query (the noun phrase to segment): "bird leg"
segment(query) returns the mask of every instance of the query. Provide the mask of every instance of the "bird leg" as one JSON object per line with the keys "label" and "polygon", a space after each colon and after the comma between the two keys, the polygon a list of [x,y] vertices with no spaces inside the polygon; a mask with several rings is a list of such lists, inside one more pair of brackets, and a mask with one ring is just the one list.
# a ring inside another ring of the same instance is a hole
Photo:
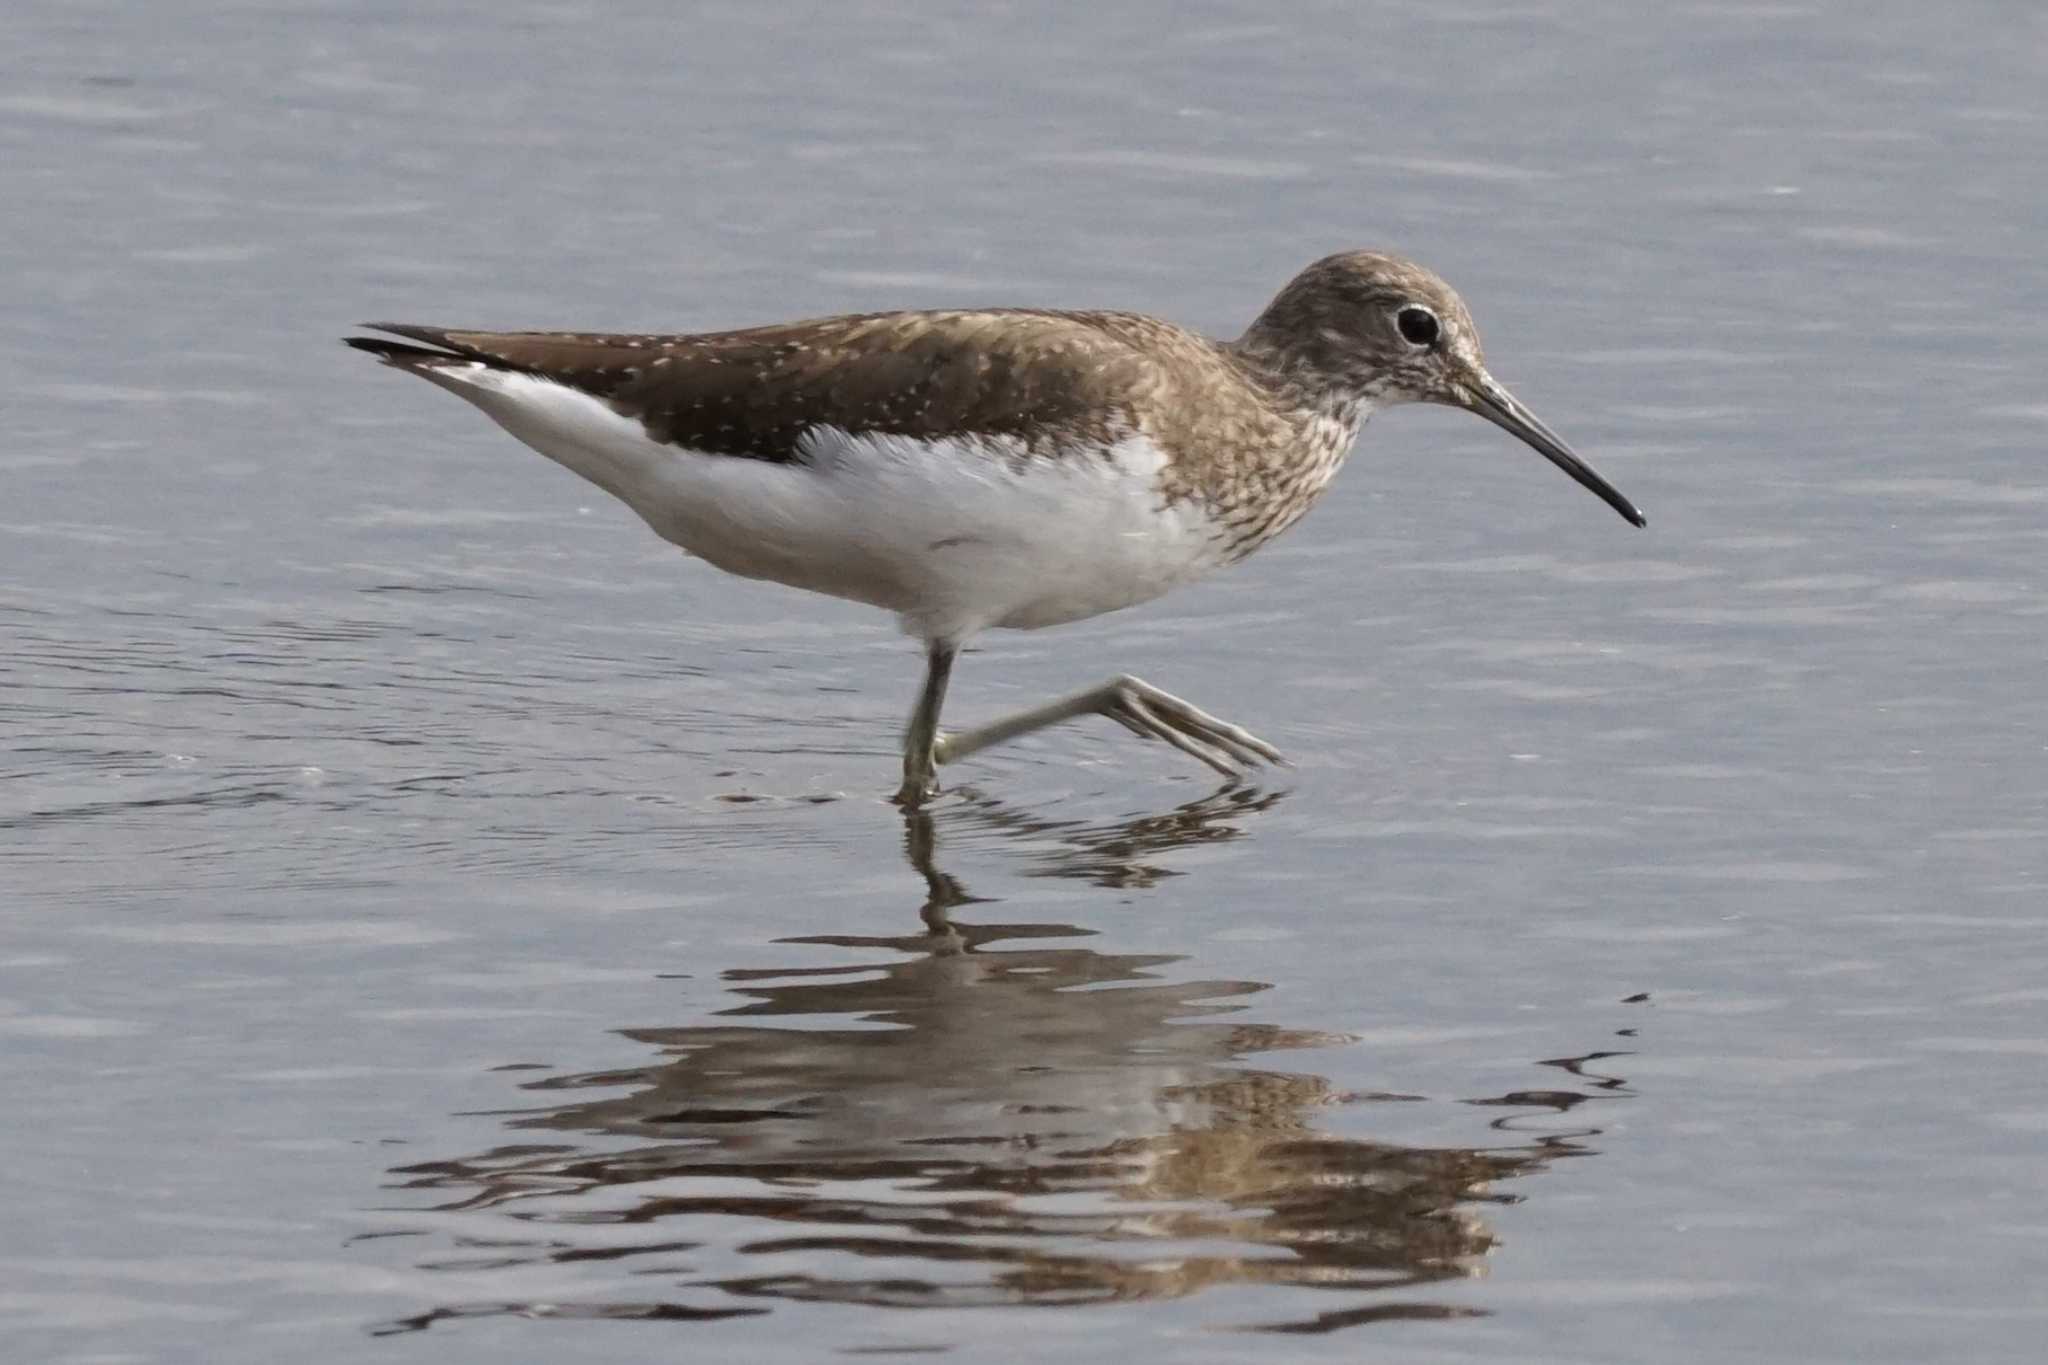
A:
{"label": "bird leg", "polygon": [[[968,732],[933,737],[929,752],[933,764],[949,763],[1008,740],[1085,715],[1104,715],[1144,738],[1162,740],[1231,778],[1260,762],[1285,763],[1280,751],[1251,733],[1207,713],[1186,702],[1131,675],[1119,675],[1099,685],[1001,719]],[[906,753],[906,792],[908,788],[911,756]],[[913,744],[918,721],[913,718]],[[928,676],[926,696],[932,693]],[[931,719],[936,726],[935,703]]]}
{"label": "bird leg", "polygon": [[913,805],[936,792],[936,769],[940,761],[938,723],[952,668],[959,646],[952,641],[935,640],[928,642],[927,671],[923,687],[909,722],[904,741],[903,781],[895,800],[902,805]]}

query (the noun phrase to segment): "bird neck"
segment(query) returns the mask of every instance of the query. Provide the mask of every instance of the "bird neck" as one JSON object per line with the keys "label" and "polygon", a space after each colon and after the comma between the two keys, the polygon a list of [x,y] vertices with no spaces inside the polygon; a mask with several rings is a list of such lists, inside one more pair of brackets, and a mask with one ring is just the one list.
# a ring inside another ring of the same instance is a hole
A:
{"label": "bird neck", "polygon": [[1338,471],[1373,403],[1370,395],[1336,382],[1285,348],[1266,344],[1256,331],[1240,341],[1218,345],[1255,400],[1234,410],[1237,425],[1204,422],[1202,444],[1216,448],[1206,486],[1192,490],[1199,496],[1214,497],[1225,563],[1239,560],[1295,523],[1314,503]]}
{"label": "bird neck", "polygon": [[1299,333],[1281,335],[1262,318],[1245,335],[1225,347],[1275,410],[1305,434],[1312,430],[1346,450],[1365,421],[1380,404],[1368,377],[1348,372],[1314,347],[1302,345]]}

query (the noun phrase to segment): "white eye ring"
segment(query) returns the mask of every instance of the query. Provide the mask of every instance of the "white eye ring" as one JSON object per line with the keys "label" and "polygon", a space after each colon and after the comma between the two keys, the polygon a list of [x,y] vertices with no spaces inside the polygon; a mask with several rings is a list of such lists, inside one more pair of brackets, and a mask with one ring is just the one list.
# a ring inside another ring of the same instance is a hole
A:
{"label": "white eye ring", "polygon": [[1436,345],[1441,336],[1441,326],[1435,314],[1425,307],[1410,304],[1400,309],[1395,316],[1395,325],[1403,339],[1419,349]]}

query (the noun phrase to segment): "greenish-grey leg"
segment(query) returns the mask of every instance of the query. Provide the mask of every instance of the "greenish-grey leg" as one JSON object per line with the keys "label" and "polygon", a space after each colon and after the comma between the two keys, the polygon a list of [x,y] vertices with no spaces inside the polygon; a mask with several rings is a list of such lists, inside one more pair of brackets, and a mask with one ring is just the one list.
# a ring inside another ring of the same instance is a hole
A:
{"label": "greenish-grey leg", "polygon": [[949,763],[994,745],[1085,715],[1104,715],[1143,737],[1162,740],[1231,778],[1260,762],[1285,763],[1280,751],[1249,732],[1209,714],[1179,698],[1130,675],[1120,675],[1101,684],[963,733],[935,738],[931,755],[937,764]]}
{"label": "greenish-grey leg", "polygon": [[895,798],[899,804],[913,804],[936,792],[936,770],[940,761],[938,724],[958,646],[954,641],[928,641],[927,671],[923,687],[906,732],[904,746],[903,782]]}

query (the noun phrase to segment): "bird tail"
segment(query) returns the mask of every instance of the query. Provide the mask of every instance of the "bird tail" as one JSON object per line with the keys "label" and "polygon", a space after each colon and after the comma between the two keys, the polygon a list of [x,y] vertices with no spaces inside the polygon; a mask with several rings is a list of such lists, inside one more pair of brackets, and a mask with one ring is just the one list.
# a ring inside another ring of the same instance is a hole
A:
{"label": "bird tail", "polygon": [[346,345],[369,353],[388,365],[415,372],[454,365],[487,362],[488,358],[471,348],[452,340],[448,330],[414,325],[386,323],[363,323],[362,326],[409,338],[412,342],[396,341],[381,337],[351,336],[342,338]]}

